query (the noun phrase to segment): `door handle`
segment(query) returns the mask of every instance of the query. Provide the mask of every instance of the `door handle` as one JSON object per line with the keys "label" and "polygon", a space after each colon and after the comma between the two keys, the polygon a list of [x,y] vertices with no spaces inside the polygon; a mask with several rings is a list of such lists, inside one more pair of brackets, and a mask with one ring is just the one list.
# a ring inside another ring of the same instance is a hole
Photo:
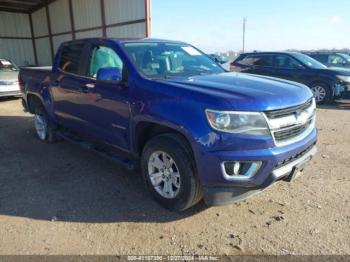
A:
{"label": "door handle", "polygon": [[89,83],[85,85],[86,88],[91,89],[95,88],[95,84],[91,83]]}
{"label": "door handle", "polygon": [[52,83],[53,86],[59,86],[60,82],[59,80],[54,80]]}
{"label": "door handle", "polygon": [[95,88],[95,84],[93,83],[88,83],[84,85],[81,87],[83,93],[88,93],[89,91],[90,90]]}

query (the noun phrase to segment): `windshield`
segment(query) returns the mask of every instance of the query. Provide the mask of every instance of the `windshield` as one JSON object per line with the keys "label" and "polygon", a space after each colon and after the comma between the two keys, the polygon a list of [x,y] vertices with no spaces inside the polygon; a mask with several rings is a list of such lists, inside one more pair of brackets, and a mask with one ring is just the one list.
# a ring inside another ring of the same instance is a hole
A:
{"label": "windshield", "polygon": [[327,67],[321,63],[314,59],[306,55],[298,53],[294,53],[293,56],[306,65],[311,68],[316,69],[326,69]]}
{"label": "windshield", "polygon": [[193,47],[185,44],[157,42],[145,43],[134,42],[132,43],[125,43],[122,45],[134,64],[143,75],[149,78],[155,79],[159,78],[180,77],[186,77],[205,74],[216,74],[224,72],[224,69],[219,66],[210,58]]}
{"label": "windshield", "polygon": [[1,59],[0,60],[0,72],[7,72],[18,71],[18,68],[14,64],[7,60]]}
{"label": "windshield", "polygon": [[349,62],[350,64],[350,56],[346,54],[342,54],[340,55],[348,61],[346,62]]}

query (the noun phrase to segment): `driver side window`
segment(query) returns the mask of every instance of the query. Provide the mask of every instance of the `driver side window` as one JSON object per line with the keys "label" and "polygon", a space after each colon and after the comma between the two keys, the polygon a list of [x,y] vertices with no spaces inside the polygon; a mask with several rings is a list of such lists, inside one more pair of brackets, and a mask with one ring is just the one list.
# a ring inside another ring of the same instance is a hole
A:
{"label": "driver side window", "polygon": [[97,46],[92,50],[90,62],[88,69],[87,75],[90,77],[95,78],[97,77],[98,70],[102,68],[111,68],[109,67],[119,68],[121,72],[123,68],[123,63],[122,61],[116,52],[112,49],[108,47],[102,46]]}

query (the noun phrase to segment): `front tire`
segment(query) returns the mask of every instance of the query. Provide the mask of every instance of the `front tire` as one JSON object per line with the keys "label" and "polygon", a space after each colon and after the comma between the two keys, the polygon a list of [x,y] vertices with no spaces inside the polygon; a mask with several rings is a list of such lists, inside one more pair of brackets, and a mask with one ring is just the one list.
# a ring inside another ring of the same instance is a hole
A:
{"label": "front tire", "polygon": [[142,173],[148,189],[155,200],[163,206],[168,209],[176,211],[182,211],[191,207],[199,202],[202,197],[202,192],[199,181],[196,174],[195,167],[192,154],[185,141],[181,136],[174,134],[166,134],[152,138],[146,145],[143,150],[141,162]]}
{"label": "front tire", "polygon": [[311,90],[313,93],[317,104],[325,104],[330,103],[332,102],[334,98],[333,93],[330,87],[327,85],[323,83],[316,83],[311,86]]}

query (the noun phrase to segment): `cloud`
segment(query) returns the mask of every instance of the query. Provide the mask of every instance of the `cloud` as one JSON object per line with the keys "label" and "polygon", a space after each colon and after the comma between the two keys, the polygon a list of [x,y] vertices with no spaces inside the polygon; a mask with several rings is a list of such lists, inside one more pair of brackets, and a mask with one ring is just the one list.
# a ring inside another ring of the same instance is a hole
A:
{"label": "cloud", "polygon": [[335,15],[329,18],[331,19],[329,21],[331,25],[335,25],[339,24],[340,20],[341,20],[339,16]]}

